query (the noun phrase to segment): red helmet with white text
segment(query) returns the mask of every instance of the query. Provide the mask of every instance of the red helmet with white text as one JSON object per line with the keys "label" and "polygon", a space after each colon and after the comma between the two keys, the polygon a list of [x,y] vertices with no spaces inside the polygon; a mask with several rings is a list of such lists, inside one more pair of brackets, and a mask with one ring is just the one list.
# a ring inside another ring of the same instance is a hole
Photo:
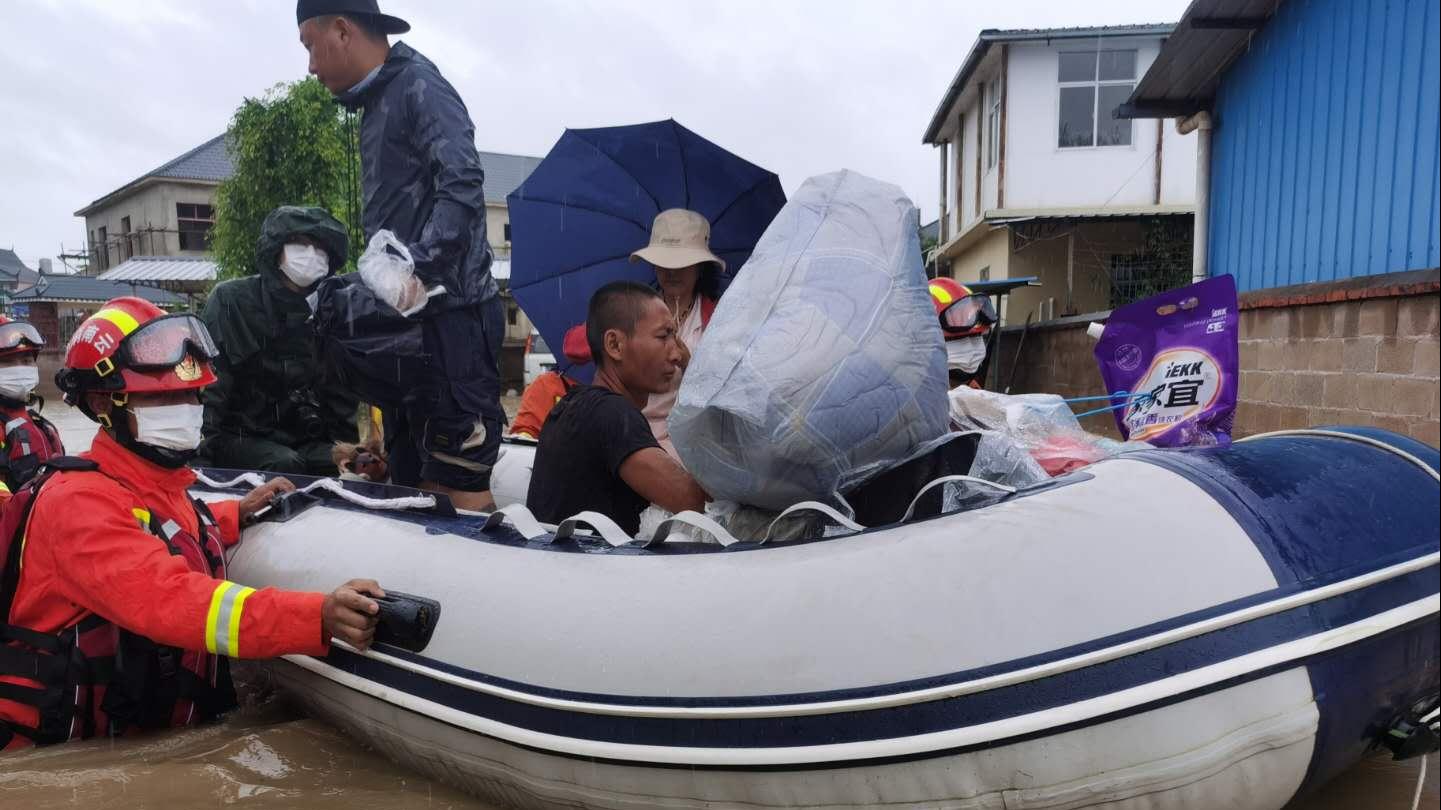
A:
{"label": "red helmet with white text", "polygon": [[69,404],[78,406],[86,393],[101,392],[116,394],[166,392],[200,389],[214,383],[217,379],[211,364],[219,352],[203,323],[191,313],[168,314],[152,303],[136,297],[121,297],[110,301],[79,325],[67,346],[64,367],[56,374],[56,382]]}

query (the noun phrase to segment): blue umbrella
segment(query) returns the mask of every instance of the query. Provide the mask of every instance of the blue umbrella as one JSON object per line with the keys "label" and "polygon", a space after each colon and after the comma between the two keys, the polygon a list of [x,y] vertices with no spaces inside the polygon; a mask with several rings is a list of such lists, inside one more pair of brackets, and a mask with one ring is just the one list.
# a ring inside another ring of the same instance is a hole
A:
{"label": "blue umbrella", "polygon": [[[584,321],[589,298],[601,286],[621,279],[653,284],[655,275],[648,263],[628,261],[631,253],[647,245],[653,218],[664,209],[687,208],[703,215],[711,222],[711,250],[728,264],[721,289],[746,261],[759,238],[786,201],[777,175],[729,153],[671,120],[636,125],[566,131],[528,179],[508,197],[512,245],[511,290],[550,347],[561,347],[566,329]],[[593,365],[572,370],[572,375],[589,382]]]}

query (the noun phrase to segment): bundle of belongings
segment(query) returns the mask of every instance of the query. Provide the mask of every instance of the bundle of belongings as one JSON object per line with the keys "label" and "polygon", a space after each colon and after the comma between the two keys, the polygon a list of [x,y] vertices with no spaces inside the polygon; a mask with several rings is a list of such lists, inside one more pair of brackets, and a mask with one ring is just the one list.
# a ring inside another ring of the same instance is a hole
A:
{"label": "bundle of belongings", "polygon": [[960,386],[950,392],[950,414],[952,425],[956,430],[977,432],[980,441],[970,475],[1016,487],[1034,484],[1129,450],[1151,447],[1143,441],[1122,442],[1084,431],[1068,404],[1061,397],[1051,394],[1010,395]]}
{"label": "bundle of belongings", "polygon": [[[900,518],[923,477],[965,471],[972,447],[941,451],[955,436],[948,434],[946,357],[921,262],[917,210],[898,187],[847,171],[810,178],[772,222],[719,305],[686,373],[669,421],[670,436],[687,469],[716,500],[774,512],[804,501],[819,501],[868,524]],[[908,464],[913,468],[891,493],[865,492]]]}

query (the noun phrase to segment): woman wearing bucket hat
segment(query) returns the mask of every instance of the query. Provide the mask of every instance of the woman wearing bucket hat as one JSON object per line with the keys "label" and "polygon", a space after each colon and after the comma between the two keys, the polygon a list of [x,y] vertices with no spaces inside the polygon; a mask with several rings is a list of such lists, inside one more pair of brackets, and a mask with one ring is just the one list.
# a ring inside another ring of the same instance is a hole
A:
{"label": "woman wearing bucket hat", "polygon": [[704,216],[693,211],[677,208],[663,211],[653,221],[649,245],[631,254],[631,260],[643,259],[655,269],[658,289],[677,322],[676,334],[681,350],[681,373],[676,376],[669,391],[651,395],[643,411],[658,442],[671,455],[678,458],[669,436],[667,419],[675,403],[682,376],[690,358],[690,347],[698,345],[714,311],[720,295],[719,275],[726,269],[725,262],[709,250],[710,224]]}

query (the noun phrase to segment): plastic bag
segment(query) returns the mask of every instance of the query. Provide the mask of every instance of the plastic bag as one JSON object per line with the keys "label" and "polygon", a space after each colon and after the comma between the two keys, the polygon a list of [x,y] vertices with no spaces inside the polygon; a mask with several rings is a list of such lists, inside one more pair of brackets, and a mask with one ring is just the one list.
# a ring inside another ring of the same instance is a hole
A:
{"label": "plastic bag", "polygon": [[359,274],[363,282],[379,299],[398,311],[402,315],[408,317],[423,309],[428,300],[427,292],[421,280],[415,275],[414,264],[409,249],[390,230],[382,229],[373,235],[357,264]]}
{"label": "plastic bag", "polygon": [[800,501],[819,500],[846,511],[841,493],[939,443],[947,431],[946,360],[921,264],[916,209],[899,188],[847,171],[810,178],[776,217],[719,304],[685,374],[669,422],[672,441],[687,468],[713,497],[778,510]]}
{"label": "plastic bag", "polygon": [[1119,308],[1109,316],[1094,352],[1108,393],[1131,392],[1114,398],[1116,422],[1124,437],[1146,441],[1156,446],[1229,445],[1237,398],[1239,361],[1237,296],[1233,276],[1223,275]]}
{"label": "plastic bag", "polygon": [[[960,386],[950,392],[951,421],[959,430],[980,430],[983,436],[972,475],[1014,486],[1023,486],[1051,476],[1060,475],[1131,449],[1140,449],[1150,446],[1142,442],[1120,442],[1085,431],[1064,399],[1054,394],[1010,395]],[[1017,451],[1027,457],[1024,461],[1017,456]]]}

